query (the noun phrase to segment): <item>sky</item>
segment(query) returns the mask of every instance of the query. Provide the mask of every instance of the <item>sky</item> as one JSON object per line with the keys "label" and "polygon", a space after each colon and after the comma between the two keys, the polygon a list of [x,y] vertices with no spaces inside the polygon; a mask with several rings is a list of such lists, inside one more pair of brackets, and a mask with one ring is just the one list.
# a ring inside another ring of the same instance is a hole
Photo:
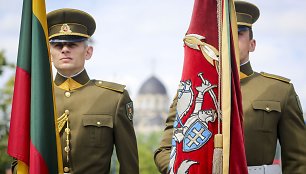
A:
{"label": "sky", "polygon": [[[76,8],[90,13],[96,20],[97,28],[93,36],[94,56],[86,62],[86,70],[91,78],[126,84],[132,98],[136,97],[142,83],[153,75],[160,79],[164,83],[170,99],[174,96],[181,77],[183,62],[183,38],[188,28],[192,12],[193,0],[75,0],[46,0],[47,12],[60,8]],[[249,0],[260,8],[260,18],[253,26],[254,34],[257,44],[255,52],[250,55],[251,63],[255,71],[276,74],[291,79],[300,98],[305,113],[306,107],[306,48],[305,44],[306,36],[306,1],[278,0]],[[9,62],[16,63],[20,25],[22,6],[22,0],[0,0],[0,19],[1,23],[0,32],[0,50],[4,50]],[[15,71],[7,71],[0,80],[1,87],[7,79]]]}

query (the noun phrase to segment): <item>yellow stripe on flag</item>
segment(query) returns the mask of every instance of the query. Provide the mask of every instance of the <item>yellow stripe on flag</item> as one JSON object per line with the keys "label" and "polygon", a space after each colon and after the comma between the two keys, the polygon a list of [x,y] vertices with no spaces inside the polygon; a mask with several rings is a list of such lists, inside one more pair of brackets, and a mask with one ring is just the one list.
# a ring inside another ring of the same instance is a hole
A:
{"label": "yellow stripe on flag", "polygon": [[231,53],[230,42],[231,38],[230,31],[232,31],[233,41],[234,41],[233,45],[235,49],[234,52],[235,52],[238,72],[240,71],[240,62],[238,44],[238,32],[236,19],[236,15],[234,5],[234,0],[224,0],[223,4],[222,35],[222,49],[221,53],[222,61],[222,85],[221,83],[222,88],[221,93],[222,99],[221,104],[222,102],[222,112],[223,118],[222,122],[223,144],[223,174],[228,174],[229,172],[230,147],[231,131],[231,90]]}
{"label": "yellow stripe on flag", "polygon": [[47,24],[46,13],[45,0],[32,0],[32,7],[33,13],[37,18],[39,20],[42,27],[44,31],[46,39],[46,42],[48,42],[48,35],[47,37],[48,33]]}
{"label": "yellow stripe on flag", "polygon": [[[236,63],[238,72],[240,72],[240,56],[238,43],[238,32],[237,19],[236,12],[234,4],[234,2],[235,1],[231,0],[229,6],[230,4],[230,21],[232,29],[233,42],[233,46],[235,53],[234,55],[236,56]],[[235,39],[236,37],[237,39]],[[241,78],[240,76],[239,78]]]}
{"label": "yellow stripe on flag", "polygon": [[18,159],[17,167],[16,165],[17,173],[18,174],[29,174],[28,169],[29,169],[27,165],[23,162],[19,160]]}
{"label": "yellow stripe on flag", "polygon": [[[45,39],[48,51],[48,53],[49,61],[51,62],[50,57],[49,47],[47,22],[46,11],[45,0],[32,0],[32,9],[33,13],[39,21],[44,31],[45,35]],[[57,124],[56,106],[54,94],[54,85],[52,82],[52,90],[54,105],[54,113],[55,113],[54,117],[56,134],[56,140],[57,152],[58,166],[58,170],[59,174],[63,174],[63,170],[62,151],[60,139],[59,132]],[[50,62],[50,67],[51,77],[52,75],[52,69],[51,64]],[[50,78],[53,79],[53,78],[54,77]]]}
{"label": "yellow stripe on flag", "polygon": [[229,172],[229,166],[230,144],[230,134],[231,112],[231,69],[230,65],[231,65],[230,59],[231,61],[230,46],[230,37],[229,18],[228,10],[229,5],[228,0],[223,0],[222,6],[223,10],[222,27],[222,31],[221,35],[222,39],[221,48],[222,48],[221,53],[221,60],[222,58],[221,64],[222,70],[221,75],[222,73],[221,80],[221,93],[222,99],[221,103],[222,117],[222,123],[223,145],[223,174],[228,174]]}

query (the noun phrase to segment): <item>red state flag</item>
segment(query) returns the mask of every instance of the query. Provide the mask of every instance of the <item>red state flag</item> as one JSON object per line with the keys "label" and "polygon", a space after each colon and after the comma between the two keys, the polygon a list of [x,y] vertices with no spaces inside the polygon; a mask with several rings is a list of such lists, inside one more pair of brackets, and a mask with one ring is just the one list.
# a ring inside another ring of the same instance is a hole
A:
{"label": "red state flag", "polygon": [[[232,1],[222,0],[195,0],[191,23],[184,39],[185,47],[184,63],[181,81],[178,91],[177,113],[175,122],[172,142],[172,146],[168,171],[171,174],[179,174],[183,173],[198,174],[209,174],[213,173],[213,168],[220,168],[219,172],[235,174],[247,174],[246,161],[244,151],[242,123],[242,112],[238,68],[236,61],[237,48],[235,48],[234,40],[237,35],[232,36],[232,28],[237,24],[232,19],[236,17],[234,13],[230,15],[234,10],[232,7]],[[227,146],[219,155],[219,160],[216,158],[215,135],[221,135],[220,148]],[[241,148],[236,150],[230,146]],[[223,136],[224,130],[228,132]]]}

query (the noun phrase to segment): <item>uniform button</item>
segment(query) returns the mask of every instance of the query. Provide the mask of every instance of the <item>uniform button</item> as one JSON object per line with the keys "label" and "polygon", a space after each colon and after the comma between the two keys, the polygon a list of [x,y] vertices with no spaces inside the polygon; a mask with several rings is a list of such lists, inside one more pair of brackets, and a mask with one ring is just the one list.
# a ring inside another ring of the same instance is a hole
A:
{"label": "uniform button", "polygon": [[68,99],[71,95],[71,93],[69,92],[65,92],[65,95]]}
{"label": "uniform button", "polygon": [[70,171],[68,167],[64,167],[64,172],[69,172]]}
{"label": "uniform button", "polygon": [[265,110],[270,111],[270,108],[268,107],[265,108],[267,109]]}
{"label": "uniform button", "polygon": [[71,149],[67,146],[63,149],[66,150],[64,151],[68,153],[70,150]]}
{"label": "uniform button", "polygon": [[65,110],[65,114],[69,115],[70,111],[69,110]]}
{"label": "uniform button", "polygon": [[101,121],[100,123],[98,120],[97,125],[101,125]]}

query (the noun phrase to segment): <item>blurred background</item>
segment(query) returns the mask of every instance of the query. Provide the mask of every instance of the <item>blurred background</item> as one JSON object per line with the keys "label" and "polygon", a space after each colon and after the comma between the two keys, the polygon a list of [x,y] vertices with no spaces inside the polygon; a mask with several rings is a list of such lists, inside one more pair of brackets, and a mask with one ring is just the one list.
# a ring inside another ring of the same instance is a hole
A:
{"label": "blurred background", "polygon": [[[134,120],[138,141],[141,173],[157,173],[153,160],[153,152],[157,148],[169,106],[176,92],[177,87],[180,80],[183,62],[183,38],[188,28],[193,8],[193,1],[189,0],[94,0],[85,1],[81,0],[46,0],[47,12],[60,8],[76,8],[88,12],[96,19],[97,29],[93,37],[94,55],[86,64],[86,68],[91,78],[105,80],[125,84],[134,102],[135,112]],[[249,56],[254,70],[280,75],[291,79],[300,98],[303,108],[306,109],[306,48],[304,43],[306,39],[306,1],[276,0],[263,1],[259,0],[249,0],[260,8],[260,19],[253,26],[254,36],[257,41],[256,51]],[[4,172],[10,159],[6,155],[7,138],[10,118],[11,101],[16,61],[22,8],[22,0],[0,0],[0,19],[1,23],[0,32],[0,151],[0,174]],[[118,166],[114,161],[112,172],[115,172]]]}

